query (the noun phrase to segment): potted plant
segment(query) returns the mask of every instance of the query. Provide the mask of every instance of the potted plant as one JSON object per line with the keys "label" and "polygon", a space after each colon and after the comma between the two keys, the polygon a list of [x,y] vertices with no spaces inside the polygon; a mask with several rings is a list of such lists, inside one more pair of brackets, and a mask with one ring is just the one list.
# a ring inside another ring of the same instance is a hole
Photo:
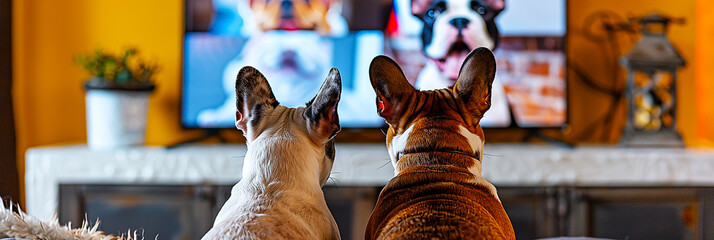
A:
{"label": "potted plant", "polygon": [[89,80],[83,84],[86,91],[87,131],[88,144],[91,149],[100,150],[113,149],[135,145],[140,145],[144,143],[145,136],[148,102],[148,96],[156,88],[152,78],[159,67],[154,63],[148,63],[140,60],[136,57],[138,52],[135,48],[128,48],[118,55],[105,52],[101,49],[97,49],[94,53],[86,55],[80,55],[75,58],[76,63],[88,71],[91,76]]}

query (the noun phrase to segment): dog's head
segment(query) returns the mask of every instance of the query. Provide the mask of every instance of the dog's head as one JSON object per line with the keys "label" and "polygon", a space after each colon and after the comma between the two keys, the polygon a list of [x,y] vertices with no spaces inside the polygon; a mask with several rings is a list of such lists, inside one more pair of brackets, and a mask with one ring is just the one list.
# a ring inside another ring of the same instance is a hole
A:
{"label": "dog's head", "polygon": [[320,169],[319,180],[321,185],[327,181],[334,161],[335,154],[334,137],[341,129],[337,112],[337,107],[341,93],[341,78],[339,72],[336,68],[332,68],[316,96],[303,107],[291,108],[279,105],[268,82],[262,73],[252,67],[243,67],[238,74],[236,82],[236,127],[241,130],[246,138],[249,149],[255,145],[259,145],[271,154],[289,154],[283,158],[305,158],[305,161],[315,161]]}
{"label": "dog's head", "polygon": [[[331,8],[341,8],[340,0],[247,0],[260,30],[264,31],[275,30],[314,30],[323,34],[330,34],[332,26],[327,18]],[[332,10],[332,12],[341,12]]]}
{"label": "dog's head", "polygon": [[412,14],[417,17],[424,23],[422,32],[423,50],[426,56],[437,65],[440,70],[448,79],[457,80],[460,65],[470,51],[479,47],[485,47],[492,50],[496,48],[499,36],[494,19],[505,7],[504,0],[411,0]]}
{"label": "dog's head", "polygon": [[[390,57],[380,56],[374,58],[370,66],[370,79],[377,96],[376,102],[379,115],[386,120],[389,126],[386,136],[388,152],[397,173],[415,164],[414,162],[404,162],[404,156],[415,154],[446,153],[459,155],[462,161],[442,163],[468,168],[471,172],[480,174],[483,153],[484,135],[479,122],[491,104],[491,86],[494,79],[496,67],[495,60],[492,52],[485,48],[477,48],[468,55],[461,68],[457,82],[452,88],[422,91],[418,91],[409,84],[399,66]],[[423,158],[419,164],[428,164],[428,158]]]}

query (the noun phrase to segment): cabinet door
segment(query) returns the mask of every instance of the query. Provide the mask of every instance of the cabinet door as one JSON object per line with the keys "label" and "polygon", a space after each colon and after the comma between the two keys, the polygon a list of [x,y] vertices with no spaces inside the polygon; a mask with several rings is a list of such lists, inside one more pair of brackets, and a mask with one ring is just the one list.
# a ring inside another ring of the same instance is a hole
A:
{"label": "cabinet door", "polygon": [[661,239],[665,240],[672,239],[699,239],[702,233],[703,227],[700,215],[703,206],[697,189],[693,188],[585,188],[580,190],[573,202],[574,212],[571,221],[583,224],[583,231],[575,234],[601,238],[624,239],[650,239],[654,240]]}
{"label": "cabinet door", "polygon": [[504,208],[507,213],[515,231],[516,239],[534,239],[547,237],[562,236],[560,232],[559,225],[558,207],[560,203],[558,196],[558,189],[550,187],[497,187],[498,194]]}
{"label": "cabinet door", "polygon": [[380,189],[371,187],[346,187],[324,186],[323,190],[326,202],[338,226],[342,240],[360,239],[364,239],[364,234],[368,221],[377,199]]}
{"label": "cabinet door", "polygon": [[99,229],[107,233],[117,235],[126,234],[128,230],[137,231],[137,235],[144,236],[144,239],[153,239],[158,235],[160,239],[200,239],[211,226],[215,208],[214,187],[205,186],[189,186],[101,185],[60,185],[60,194],[59,217],[62,225],[72,221],[73,227],[78,227],[85,215],[92,226],[97,219],[101,220]]}

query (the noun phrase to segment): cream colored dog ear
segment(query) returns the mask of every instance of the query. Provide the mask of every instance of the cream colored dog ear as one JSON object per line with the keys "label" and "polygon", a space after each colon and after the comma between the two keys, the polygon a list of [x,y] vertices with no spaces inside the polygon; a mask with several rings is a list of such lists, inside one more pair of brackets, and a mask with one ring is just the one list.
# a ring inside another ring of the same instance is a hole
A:
{"label": "cream colored dog ear", "polygon": [[471,52],[467,57],[461,67],[457,81],[453,88],[468,110],[478,119],[482,118],[484,113],[491,107],[491,92],[496,70],[496,64],[494,55],[488,48],[480,47]]}
{"label": "cream colored dog ear", "polygon": [[342,88],[341,81],[341,77],[339,72],[336,68],[332,68],[323,83],[315,97],[307,103],[306,109],[304,115],[308,126],[307,127],[311,136],[322,142],[326,141],[332,138],[340,131],[341,127],[339,122],[339,118],[337,110]]}
{"label": "cream colored dog ear", "polygon": [[251,66],[245,66],[238,73],[235,86],[236,94],[236,127],[242,131],[247,138],[251,139],[256,136],[248,136],[249,128],[257,126],[266,110],[273,109],[280,104],[276,99],[267,80],[261,72]]}

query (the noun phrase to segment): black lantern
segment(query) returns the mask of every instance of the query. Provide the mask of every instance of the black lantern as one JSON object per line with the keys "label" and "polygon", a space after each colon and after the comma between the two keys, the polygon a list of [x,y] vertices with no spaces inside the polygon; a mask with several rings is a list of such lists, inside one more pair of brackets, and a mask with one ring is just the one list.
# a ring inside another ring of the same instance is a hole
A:
{"label": "black lantern", "polygon": [[629,53],[621,58],[621,64],[627,69],[627,77],[626,96],[628,103],[628,109],[627,120],[621,143],[626,146],[660,146],[683,147],[682,139],[676,128],[676,71],[685,64],[684,59],[680,56],[667,37],[666,33],[668,25],[673,19],[656,14],[651,14],[639,20],[642,25],[642,39],[637,42]]}

